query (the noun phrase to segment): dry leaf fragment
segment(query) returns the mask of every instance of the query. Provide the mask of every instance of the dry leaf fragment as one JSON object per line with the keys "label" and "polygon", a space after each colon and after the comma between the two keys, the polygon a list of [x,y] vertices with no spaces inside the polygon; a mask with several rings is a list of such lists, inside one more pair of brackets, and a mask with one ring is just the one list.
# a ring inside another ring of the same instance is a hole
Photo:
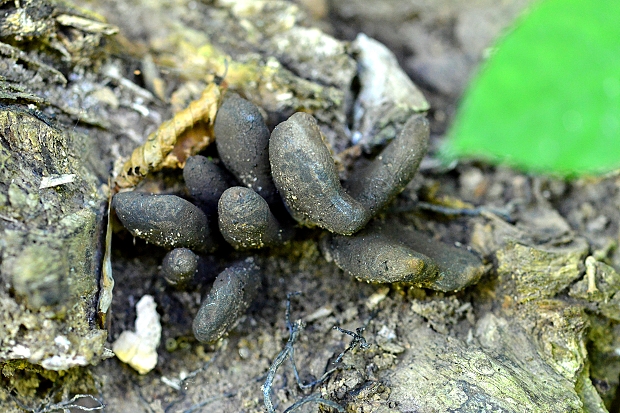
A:
{"label": "dry leaf fragment", "polygon": [[212,128],[215,117],[222,93],[222,88],[214,83],[210,83],[205,89],[200,98],[190,103],[188,107],[179,112],[171,119],[161,124],[159,128],[149,136],[144,144],[134,150],[130,158],[124,165],[116,180],[116,184],[121,188],[133,187],[145,176],[150,172],[155,171],[164,167],[182,166],[189,155],[194,154],[208,146],[214,139]]}

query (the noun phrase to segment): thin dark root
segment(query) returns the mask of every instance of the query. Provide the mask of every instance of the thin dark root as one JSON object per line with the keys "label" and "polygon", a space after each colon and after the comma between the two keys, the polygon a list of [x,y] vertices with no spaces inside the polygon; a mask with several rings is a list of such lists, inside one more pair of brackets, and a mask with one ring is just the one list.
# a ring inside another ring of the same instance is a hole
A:
{"label": "thin dark root", "polygon": [[[49,413],[61,410],[68,413],[72,409],[76,409],[84,411],[92,411],[103,410],[106,406],[101,400],[89,394],[77,394],[70,399],[45,406],[40,406],[37,408],[30,408],[21,403],[13,394],[9,394],[16,404],[22,409],[31,413]],[[88,398],[100,404],[99,406],[93,407],[86,407],[74,404],[72,403],[84,398]]]}
{"label": "thin dark root", "polygon": [[285,410],[284,413],[292,412],[305,404],[310,403],[319,403],[324,405],[335,409],[339,412],[345,413],[345,410],[340,405],[330,400],[322,398],[318,393],[315,393],[310,395],[303,398],[292,405]]}
{"label": "thin dark root", "polygon": [[425,210],[448,216],[480,216],[489,213],[496,215],[505,221],[513,224],[515,220],[507,210],[483,206],[470,208],[454,208],[420,201],[403,206],[391,208],[389,212],[397,214],[400,213],[409,212],[419,210]]}
{"label": "thin dark root", "polygon": [[343,329],[337,325],[332,328],[350,336],[354,338],[349,345],[336,359],[333,363],[334,364],[341,362],[345,354],[353,349],[358,346],[362,349],[366,349],[370,346],[365,339],[362,334],[366,327],[361,327],[357,328],[355,332],[349,330]]}
{"label": "thin dark root", "polygon": [[223,83],[227,75],[229,68],[229,60],[227,59],[224,60],[225,69],[223,74],[221,75],[216,74],[214,77],[214,83],[215,83],[219,86]]}
{"label": "thin dark root", "polygon": [[[297,320],[291,324],[290,315],[291,298],[302,294],[299,292],[287,293],[286,312],[285,314],[287,327],[289,331],[289,337],[285,346],[277,355],[268,370],[267,376],[262,387],[264,403],[268,413],[276,413],[271,398],[271,391],[274,379],[278,369],[287,358],[291,361],[295,377],[298,385],[302,390],[310,388],[325,381],[336,369],[332,369],[328,371],[318,380],[306,384],[301,381],[294,359],[294,344],[298,337],[303,325],[302,320]],[[335,409],[339,412],[345,411],[340,405],[333,401],[322,398],[320,395],[315,393],[305,397],[296,402],[285,410],[285,413],[293,411],[305,404],[310,403],[318,403]]]}

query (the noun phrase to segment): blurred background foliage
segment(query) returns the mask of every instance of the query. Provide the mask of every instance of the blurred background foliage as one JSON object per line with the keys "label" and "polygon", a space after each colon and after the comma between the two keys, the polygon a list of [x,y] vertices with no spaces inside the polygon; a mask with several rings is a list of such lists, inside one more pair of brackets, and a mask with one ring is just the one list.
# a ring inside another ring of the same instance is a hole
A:
{"label": "blurred background foliage", "polygon": [[489,51],[490,56],[464,95],[442,153],[445,159],[464,158],[481,159],[495,163],[504,163],[533,172],[543,172],[571,176],[603,173],[620,167],[620,23],[620,3],[616,0],[544,0],[532,5],[506,34]]}

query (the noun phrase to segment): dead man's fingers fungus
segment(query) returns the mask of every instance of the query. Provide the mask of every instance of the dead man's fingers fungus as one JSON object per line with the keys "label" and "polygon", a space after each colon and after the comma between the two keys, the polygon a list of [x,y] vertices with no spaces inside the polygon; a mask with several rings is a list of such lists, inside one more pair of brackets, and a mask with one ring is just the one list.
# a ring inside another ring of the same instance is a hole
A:
{"label": "dead man's fingers fungus", "polygon": [[260,271],[253,258],[247,258],[246,260],[235,263],[217,276],[210,291],[204,300],[193,322],[193,331],[197,341],[208,343],[214,342],[223,336],[234,327],[239,318],[249,307],[255,295],[260,284]]}
{"label": "dead man's fingers fungus", "polygon": [[271,135],[269,147],[270,159],[273,179],[285,203],[295,218],[301,223],[319,226],[335,233],[346,235],[353,234],[364,226],[371,217],[369,211],[359,202],[346,193],[339,181],[334,161],[322,138],[316,120],[307,113],[297,112],[286,121],[276,126]]}
{"label": "dead man's fingers fungus", "polygon": [[230,187],[228,174],[219,166],[209,159],[200,155],[196,155],[188,158],[183,171],[183,175],[186,186],[191,196],[198,206],[209,216],[214,215],[217,211],[218,202],[223,192]]}
{"label": "dead man's fingers fungus", "polygon": [[381,234],[365,233],[349,236],[333,235],[328,243],[328,255],[340,268],[362,281],[377,283],[385,283],[402,282],[422,286],[429,284],[439,276],[437,265],[428,257]]}
{"label": "dead man's fingers fungus", "polygon": [[216,246],[210,235],[207,217],[200,209],[188,201],[173,195],[154,195],[141,193],[133,191],[116,194],[113,199],[113,207],[124,226],[133,235],[143,239],[150,243],[167,248],[185,247],[202,252],[209,252],[214,250]]}
{"label": "dead man's fingers fungus", "polygon": [[267,203],[261,196],[248,187],[231,187],[224,192],[220,198],[218,211],[219,229],[225,240],[236,249],[251,249],[280,244],[288,238],[288,231],[282,228],[271,212]]}
{"label": "dead man's fingers fungus", "polygon": [[242,184],[252,189],[260,195],[270,204],[277,199],[276,189],[271,178],[269,158],[269,131],[258,108],[252,103],[233,93],[227,98],[219,109],[215,120],[214,129],[217,149],[220,157],[226,167]]}
{"label": "dead man's fingers fungus", "polygon": [[185,248],[175,248],[166,254],[162,262],[162,269],[164,277],[169,284],[179,287],[184,287],[192,280],[198,269],[199,257],[189,249]]}
{"label": "dead man's fingers fungus", "polygon": [[427,150],[430,130],[428,120],[422,115],[415,115],[408,120],[396,138],[388,144],[378,156],[366,167],[352,174],[350,179],[346,181],[345,186],[348,193],[367,208],[373,216],[382,209],[400,193],[413,178],[418,169],[419,165]]}

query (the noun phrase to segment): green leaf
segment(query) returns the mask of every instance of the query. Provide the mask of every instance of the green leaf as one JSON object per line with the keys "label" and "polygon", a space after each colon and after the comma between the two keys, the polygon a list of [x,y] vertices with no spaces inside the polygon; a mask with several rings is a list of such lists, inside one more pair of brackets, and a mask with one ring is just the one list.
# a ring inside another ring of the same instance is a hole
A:
{"label": "green leaf", "polygon": [[512,31],[499,42],[494,53],[464,96],[443,152],[446,157],[470,157],[511,164],[530,171],[559,173],[565,175],[603,172],[620,166],[620,0],[546,0],[538,4],[516,24]]}

